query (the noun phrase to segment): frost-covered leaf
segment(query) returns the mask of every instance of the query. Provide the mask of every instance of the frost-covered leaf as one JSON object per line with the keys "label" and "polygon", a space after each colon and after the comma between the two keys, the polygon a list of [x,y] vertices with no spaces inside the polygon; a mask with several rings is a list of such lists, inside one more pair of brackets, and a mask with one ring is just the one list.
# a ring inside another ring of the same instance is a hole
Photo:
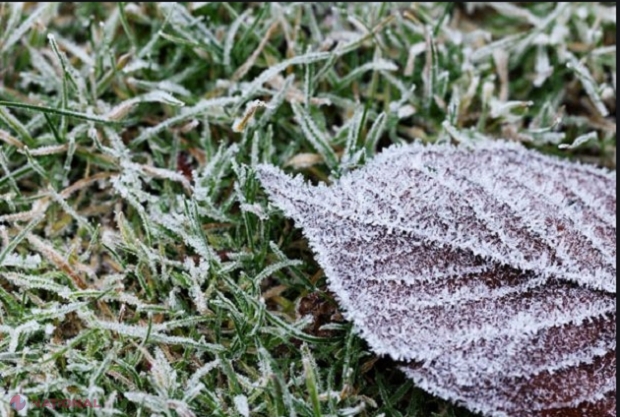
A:
{"label": "frost-covered leaf", "polygon": [[615,415],[615,337],[616,173],[549,157],[507,142],[485,142],[460,146],[416,144],[389,148],[365,167],[344,176],[332,185],[309,186],[301,177],[292,178],[271,165],[259,165],[257,173],[273,202],[302,227],[347,315],[377,354],[387,354],[403,363],[402,369],[422,388],[489,416],[596,416]]}

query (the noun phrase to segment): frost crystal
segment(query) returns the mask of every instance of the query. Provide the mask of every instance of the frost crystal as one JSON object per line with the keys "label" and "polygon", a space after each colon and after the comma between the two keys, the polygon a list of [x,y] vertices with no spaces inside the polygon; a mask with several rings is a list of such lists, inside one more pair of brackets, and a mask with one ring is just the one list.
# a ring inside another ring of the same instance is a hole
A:
{"label": "frost crystal", "polygon": [[258,165],[258,176],[274,204],[301,226],[329,280],[330,289],[336,293],[347,316],[377,354],[386,354],[402,362],[402,370],[424,389],[489,416],[600,416],[615,415],[615,409],[616,175],[612,172],[545,156],[513,143],[487,142],[460,146],[416,144],[389,148],[364,167],[346,175],[331,186],[310,186],[300,177],[291,178],[272,165]]}

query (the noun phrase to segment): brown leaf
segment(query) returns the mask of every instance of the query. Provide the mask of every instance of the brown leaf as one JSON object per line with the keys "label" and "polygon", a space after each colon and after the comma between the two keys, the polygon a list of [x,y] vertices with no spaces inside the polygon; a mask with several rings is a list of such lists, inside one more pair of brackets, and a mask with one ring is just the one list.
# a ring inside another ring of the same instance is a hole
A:
{"label": "brown leaf", "polygon": [[291,178],[273,166],[261,165],[257,173],[273,202],[302,227],[346,315],[377,355],[387,354],[403,363],[402,370],[422,388],[488,416],[615,416],[615,294],[616,288],[615,173],[553,158],[504,142],[487,142],[467,147],[410,145],[390,148],[363,168],[346,175],[331,186],[308,186],[301,177]]}

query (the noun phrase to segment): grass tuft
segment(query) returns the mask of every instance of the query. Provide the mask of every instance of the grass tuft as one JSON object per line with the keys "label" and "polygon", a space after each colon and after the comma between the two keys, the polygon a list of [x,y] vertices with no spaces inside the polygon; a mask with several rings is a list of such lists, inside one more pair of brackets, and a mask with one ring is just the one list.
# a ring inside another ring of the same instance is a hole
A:
{"label": "grass tuft", "polygon": [[[0,415],[67,415],[68,409],[45,410],[34,405],[46,399],[96,399],[101,408],[71,409],[75,415],[256,416],[471,416],[468,412],[422,392],[403,376],[389,359],[375,357],[340,316],[323,276],[299,230],[270,206],[253,173],[257,163],[271,162],[316,181],[328,181],[363,164],[387,145],[414,141],[475,141],[486,136],[521,141],[542,151],[615,168],[616,8],[608,3],[464,3],[346,3],[0,3]],[[29,409],[14,411],[8,401],[17,393],[29,399]]]}

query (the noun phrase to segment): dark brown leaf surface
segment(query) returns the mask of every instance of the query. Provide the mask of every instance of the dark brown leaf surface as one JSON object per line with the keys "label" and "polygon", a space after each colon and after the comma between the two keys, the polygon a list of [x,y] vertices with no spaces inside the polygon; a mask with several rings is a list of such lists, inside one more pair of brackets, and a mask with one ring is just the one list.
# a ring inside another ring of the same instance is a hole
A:
{"label": "dark brown leaf surface", "polygon": [[616,178],[614,173],[545,156],[515,144],[488,142],[474,146],[414,145],[389,148],[363,168],[346,175],[331,186],[309,186],[300,177],[292,178],[273,166],[262,165],[257,172],[273,203],[296,221],[309,240],[348,319],[377,354],[387,354],[403,363],[402,370],[422,388],[488,416],[615,416],[615,352],[616,228],[615,224]]}

